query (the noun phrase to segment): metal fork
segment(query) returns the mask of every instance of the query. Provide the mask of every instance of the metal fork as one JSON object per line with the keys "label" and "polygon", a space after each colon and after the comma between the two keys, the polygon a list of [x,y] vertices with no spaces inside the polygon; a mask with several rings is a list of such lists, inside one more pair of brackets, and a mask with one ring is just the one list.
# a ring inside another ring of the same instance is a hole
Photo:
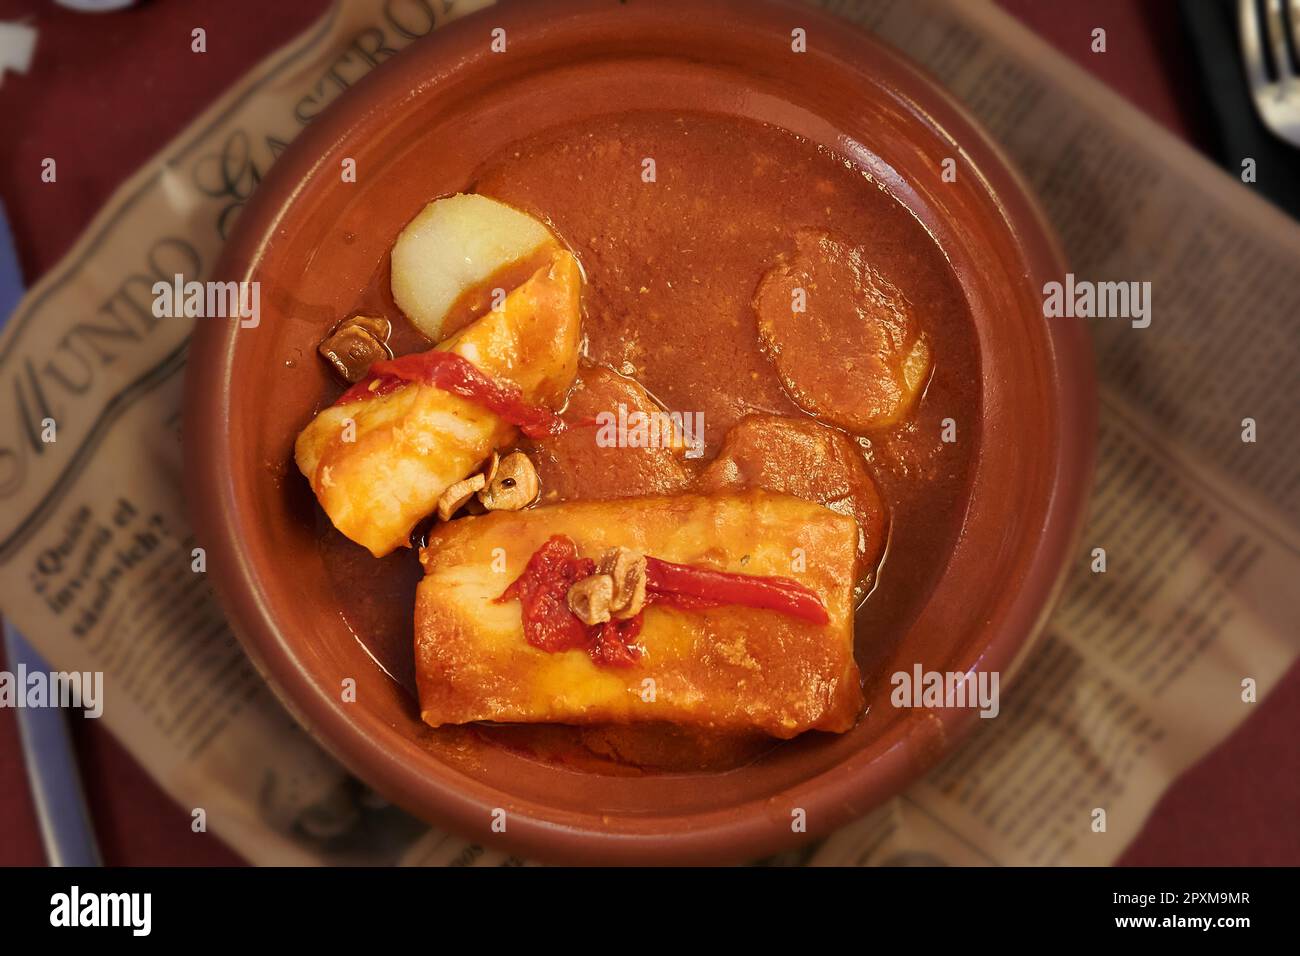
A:
{"label": "metal fork", "polygon": [[1295,66],[1300,63],[1300,0],[1238,0],[1238,17],[1239,35],[1247,77],[1257,111],[1265,125],[1276,135],[1300,148],[1300,81]]}

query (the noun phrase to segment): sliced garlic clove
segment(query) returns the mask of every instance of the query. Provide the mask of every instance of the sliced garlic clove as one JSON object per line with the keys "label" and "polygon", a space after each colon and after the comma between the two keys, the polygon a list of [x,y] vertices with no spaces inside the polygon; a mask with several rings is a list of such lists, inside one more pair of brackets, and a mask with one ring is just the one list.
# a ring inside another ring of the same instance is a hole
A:
{"label": "sliced garlic clove", "polygon": [[340,378],[349,383],[355,383],[364,377],[374,362],[392,358],[392,354],[387,344],[391,329],[390,323],[383,317],[357,315],[341,321],[320,344],[318,350]]}
{"label": "sliced garlic clove", "polygon": [[500,460],[493,478],[478,495],[479,501],[490,511],[516,511],[525,508],[535,500],[540,490],[540,484],[535,469],[527,455],[521,452],[515,452]]}
{"label": "sliced garlic clove", "polygon": [[486,480],[482,474],[477,474],[452,484],[440,498],[437,505],[437,513],[440,520],[447,521],[479,492],[486,486]]}
{"label": "sliced garlic clove", "polygon": [[627,620],[636,616],[645,607],[647,588],[647,563],[644,555],[624,547],[614,547],[605,552],[598,565],[599,572],[610,576],[613,583],[613,595],[611,603],[611,614],[615,620]]}
{"label": "sliced garlic clove", "polygon": [[614,581],[606,574],[596,574],[579,580],[570,587],[566,598],[569,609],[587,626],[610,622],[610,606],[614,589]]}

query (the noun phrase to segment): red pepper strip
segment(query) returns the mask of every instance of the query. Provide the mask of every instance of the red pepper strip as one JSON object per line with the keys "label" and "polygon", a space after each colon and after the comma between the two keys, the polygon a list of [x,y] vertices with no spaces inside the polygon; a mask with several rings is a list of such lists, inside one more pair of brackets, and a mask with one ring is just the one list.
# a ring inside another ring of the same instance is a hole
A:
{"label": "red pepper strip", "polygon": [[485,374],[465,358],[453,352],[435,349],[373,363],[365,377],[346,391],[335,404],[339,405],[388,393],[408,383],[417,382],[433,386],[479,404],[517,427],[530,439],[563,433],[566,423],[548,408],[523,402],[519,388],[510,383],[498,382]]}
{"label": "red pepper strip", "polygon": [[730,573],[702,567],[672,563],[647,556],[647,593],[671,601],[685,599],[686,606],[737,605],[775,611],[820,625],[829,624],[828,612],[815,592],[792,579]]}

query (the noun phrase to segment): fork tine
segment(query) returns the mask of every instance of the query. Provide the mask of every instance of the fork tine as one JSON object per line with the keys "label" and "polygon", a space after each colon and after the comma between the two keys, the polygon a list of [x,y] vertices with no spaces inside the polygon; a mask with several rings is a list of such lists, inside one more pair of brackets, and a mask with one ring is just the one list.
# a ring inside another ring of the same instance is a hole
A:
{"label": "fork tine", "polygon": [[1288,32],[1283,10],[1283,0],[1266,0],[1265,26],[1279,82],[1288,83],[1296,79],[1296,74],[1291,62],[1287,37]]}
{"label": "fork tine", "polygon": [[1238,29],[1244,65],[1253,95],[1258,95],[1260,90],[1270,82],[1266,69],[1263,42],[1255,0],[1238,0]]}
{"label": "fork tine", "polygon": [[[1279,138],[1300,147],[1300,47],[1300,0],[1238,0],[1238,30],[1244,69],[1256,111],[1263,125]],[[1270,72],[1266,57],[1274,59],[1275,69]],[[1294,39],[1296,47],[1289,49]]]}

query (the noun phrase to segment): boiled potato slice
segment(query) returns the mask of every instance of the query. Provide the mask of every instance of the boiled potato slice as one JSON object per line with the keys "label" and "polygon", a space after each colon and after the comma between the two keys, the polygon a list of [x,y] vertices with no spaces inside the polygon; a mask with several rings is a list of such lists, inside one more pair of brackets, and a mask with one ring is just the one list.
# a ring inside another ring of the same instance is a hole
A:
{"label": "boiled potato slice", "polygon": [[690,472],[683,460],[686,449],[684,442],[667,447],[603,447],[598,440],[599,430],[593,423],[603,414],[617,415],[620,404],[631,414],[663,411],[644,388],[634,381],[602,366],[589,365],[582,368],[567,403],[564,418],[576,426],[557,436],[539,439],[529,450],[541,478],[545,501],[618,498],[657,494],[662,495],[684,491],[690,482]]}
{"label": "boiled potato slice", "polygon": [[829,234],[807,230],[797,233],[795,255],[775,265],[762,279],[754,298],[760,336],[791,399],[804,410],[824,421],[859,435],[896,423],[912,409],[928,381],[934,357],[918,316],[905,295],[871,266],[865,251]]}
{"label": "boiled potato slice", "polygon": [[530,216],[496,200],[476,194],[458,194],[431,202],[401,231],[391,253],[391,287],[396,304],[416,327],[434,342],[444,337],[444,318],[463,294],[487,282],[494,274],[516,262],[538,255],[557,242],[545,225]]}
{"label": "boiled potato slice", "polygon": [[745,417],[727,433],[721,451],[700,476],[697,489],[711,493],[740,488],[761,488],[797,496],[853,518],[858,526],[858,550],[862,574],[870,574],[879,562],[886,543],[888,528],[888,512],[859,447],[845,434],[810,419],[760,414]]}

